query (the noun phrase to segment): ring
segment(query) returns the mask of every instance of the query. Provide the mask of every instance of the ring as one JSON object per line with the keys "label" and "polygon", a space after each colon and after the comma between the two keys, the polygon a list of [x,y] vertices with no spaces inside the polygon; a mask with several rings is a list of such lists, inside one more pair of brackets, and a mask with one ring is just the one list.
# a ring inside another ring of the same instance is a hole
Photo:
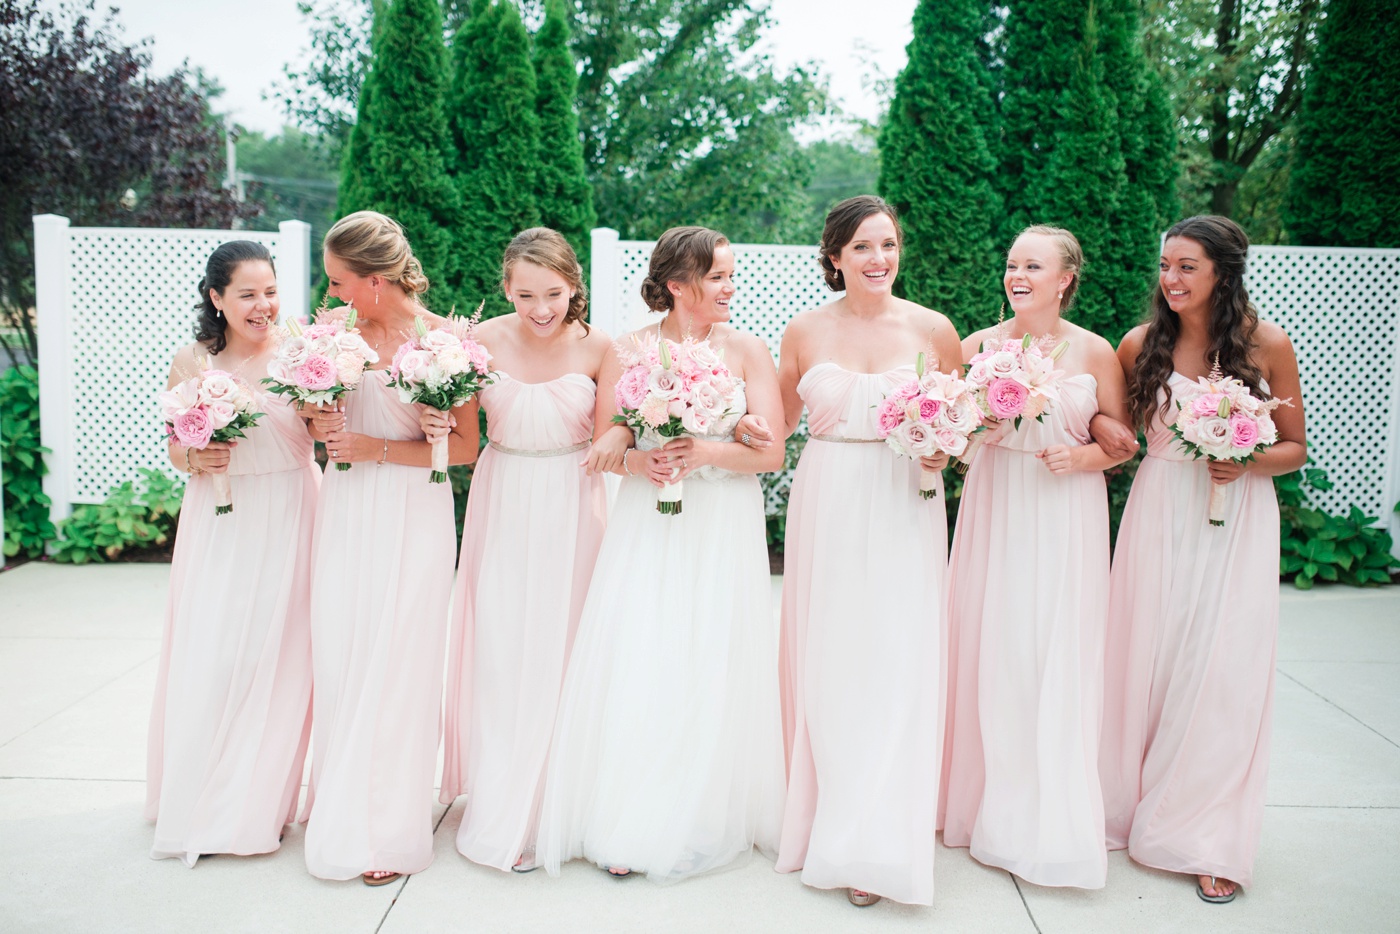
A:
{"label": "ring", "polygon": [[748,446],[752,440],[751,434],[745,433],[740,438],[741,443]]}
{"label": "ring", "polygon": [[339,457],[338,456],[337,452],[333,450],[332,449],[329,453],[330,457],[335,458]]}
{"label": "ring", "polygon": [[681,460],[682,466],[683,468],[687,468],[688,470],[688,465],[686,460],[683,456]]}

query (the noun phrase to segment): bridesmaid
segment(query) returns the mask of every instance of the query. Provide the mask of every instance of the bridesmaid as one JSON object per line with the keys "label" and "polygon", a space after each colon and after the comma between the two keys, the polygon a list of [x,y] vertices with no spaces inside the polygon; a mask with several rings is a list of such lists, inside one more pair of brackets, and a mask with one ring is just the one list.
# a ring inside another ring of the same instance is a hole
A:
{"label": "bridesmaid", "polygon": [[[1149,322],[1127,333],[1117,353],[1128,376],[1131,423],[1147,433],[1148,449],[1131,489],[1116,547],[1110,592],[1104,732],[1100,757],[1109,845],[1147,866],[1197,876],[1199,897],[1210,902],[1230,902],[1241,885],[1250,886],[1263,815],[1272,713],[1278,610],[1279,517],[1272,477],[1298,469],[1306,460],[1305,426],[1297,359],[1282,328],[1259,319],[1244,287],[1248,244],[1244,231],[1226,217],[1200,216],[1181,221],[1167,233]],[[1273,412],[1280,439],[1249,463],[1195,461],[1179,445],[1168,427],[1177,409],[1174,401],[1218,360],[1223,372],[1243,381],[1256,396],[1291,399]],[[1224,528],[1207,524],[1211,484],[1229,485]]]}
{"label": "bridesmaid", "polygon": [[[362,210],[337,221],[323,241],[329,295],[356,307],[361,333],[380,360],[336,411],[317,411],[313,418],[313,434],[324,440],[331,460],[354,465],[347,471],[326,471],[312,554],[311,618],[315,683],[312,788],[306,839],[308,871],[320,878],[342,880],[361,875],[370,886],[423,870],[432,862],[433,782],[439,738],[443,663],[455,541],[451,484],[430,484],[430,447],[419,424],[420,407],[401,403],[384,372],[400,344],[412,337],[416,317],[438,324],[418,300],[429,284],[398,223],[381,214]],[[449,462],[470,463],[477,453],[475,403],[460,414],[449,441]]]}
{"label": "bridesmaid", "polygon": [[[603,533],[607,499],[601,473],[585,470],[591,460],[599,471],[618,467],[631,435],[609,423],[613,406],[595,390],[613,347],[606,334],[586,324],[587,293],[575,253],[559,232],[535,227],[517,235],[506,249],[502,270],[505,293],[517,312],[482,323],[476,337],[491,351],[497,380],[479,395],[491,440],[474,469],[453,604],[447,685],[445,759],[440,801],[450,805],[460,793],[469,795],[456,843],[461,854],[484,865],[524,872],[535,869],[535,838],[546,763],[567,659]],[[426,408],[419,420],[430,440],[445,432],[457,419]],[[601,439],[594,451],[585,452],[596,435]]]}
{"label": "bridesmaid", "polygon": [[1022,232],[1008,253],[1003,284],[1014,318],[967,337],[963,354],[973,356],[985,340],[1037,338],[1046,348],[1069,341],[1057,367],[1066,373],[1058,401],[1039,422],[1003,423],[987,436],[969,470],[951,553],[947,732],[943,757],[942,819],[945,846],[970,846],[972,857],[1040,885],[1101,888],[1106,880],[1103,803],[1097,771],[1109,565],[1107,498],[1103,470],[1127,459],[1128,454],[1110,455],[1089,437],[1088,425],[1097,412],[1126,423],[1123,374],[1108,341],[1062,318],[1079,285],[1084,256],[1074,235],[1060,228],[1033,226]]}
{"label": "bridesmaid", "polygon": [[[838,203],[827,216],[820,249],[826,284],[845,297],[795,316],[783,336],[779,372],[787,436],[797,429],[805,403],[812,433],[794,477],[786,529],[781,662],[784,733],[788,762],[788,793],[777,870],[801,871],[804,883],[820,888],[847,887],[851,903],[864,907],[884,896],[909,904],[932,905],[935,826],[939,772],[940,699],[947,534],[943,500],[919,498],[920,464],[897,455],[876,436],[875,414],[880,402],[901,384],[917,378],[916,357],[931,350],[929,366],[958,371],[963,360],[958,335],[946,316],[893,296],[903,237],[893,209],[876,196],[860,196]],[[948,458],[925,459],[922,468],[940,472]]]}
{"label": "bridesmaid", "polygon": [[[264,415],[239,443],[211,443],[201,451],[169,443],[170,463],[191,475],[180,516],[149,736],[146,817],[156,820],[152,858],[176,857],[192,867],[201,854],[256,854],[277,851],[283,827],[294,819],[310,728],[311,672],[307,577],[318,482],[311,439],[297,413],[278,396],[259,392],[274,347],[270,337],[280,309],[276,278],[269,252],[257,242],[233,241],[214,250],[198,288],[201,298],[195,342],[176,353],[168,386],[198,374],[200,358],[242,380],[256,394]],[[236,510],[216,517],[211,475],[229,474]]]}
{"label": "bridesmaid", "polygon": [[[771,610],[761,491],[755,474],[780,467],[782,449],[756,450],[735,441],[733,428],[747,410],[774,424],[782,411],[776,373],[766,344],[728,325],[735,261],[726,239],[711,229],[689,227],[667,230],[653,249],[642,298],[664,318],[630,338],[679,342],[689,335],[723,361],[737,380],[729,412],[700,436],[673,440],[660,449],[648,433],[622,460],[620,485],[580,621],[563,690],[550,758],[539,832],[539,859],[553,876],[564,862],[582,856],[620,876],[643,872],[657,881],[673,881],[725,865],[758,846],[773,851],[783,799],[775,630]],[[670,516],[657,512],[657,487],[675,468],[684,479],[684,512]],[[611,364],[598,391],[611,404],[621,367]]]}

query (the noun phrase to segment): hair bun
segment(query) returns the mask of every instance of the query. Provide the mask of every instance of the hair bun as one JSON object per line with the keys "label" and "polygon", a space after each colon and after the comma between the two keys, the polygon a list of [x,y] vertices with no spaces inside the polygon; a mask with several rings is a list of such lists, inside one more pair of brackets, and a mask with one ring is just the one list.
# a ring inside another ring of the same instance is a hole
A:
{"label": "hair bun", "polygon": [[649,275],[643,281],[640,288],[643,301],[650,310],[657,311],[669,311],[673,306],[674,298],[666,287],[664,283],[659,283]]}

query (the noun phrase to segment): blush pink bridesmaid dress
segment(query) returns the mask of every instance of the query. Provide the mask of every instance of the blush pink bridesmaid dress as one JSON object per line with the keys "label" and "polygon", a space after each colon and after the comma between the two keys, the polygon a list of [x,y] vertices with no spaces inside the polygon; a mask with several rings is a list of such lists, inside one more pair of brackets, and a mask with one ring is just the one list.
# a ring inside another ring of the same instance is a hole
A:
{"label": "blush pink bridesmaid dress", "polygon": [[234,510],[216,517],[213,483],[208,473],[190,477],[181,509],[170,580],[169,599],[149,731],[146,816],[156,821],[152,858],[178,857],[192,867],[200,854],[255,854],[276,851],[283,826],[294,819],[310,728],[311,677],[308,570],[320,472],[312,459],[313,443],[300,417],[278,396],[258,394],[265,414],[231,453],[229,472]]}
{"label": "blush pink bridesmaid dress", "polygon": [[576,373],[538,384],[523,383],[500,371],[497,380],[480,395],[491,443],[482,453],[473,475],[453,604],[447,683],[444,772],[439,800],[449,804],[461,793],[469,795],[457,838],[458,851],[473,861],[502,870],[534,865],[535,837],[547,761],[567,660],[605,527],[606,497],[602,475],[589,476],[582,465],[593,433],[596,386],[591,378]]}
{"label": "blush pink bridesmaid dress", "polygon": [[[1250,887],[1264,810],[1272,715],[1278,615],[1279,511],[1271,478],[1247,473],[1227,486],[1225,526],[1208,525],[1209,473],[1205,462],[1191,459],[1157,413],[1148,428],[1148,451],[1135,478],[1117,541],[1112,577],[1107,648],[1105,712],[1100,765],[1105,799],[1109,847],[1127,850],[1136,862],[1168,871],[1216,876]],[[1173,393],[1187,391],[1194,382],[1174,372],[1168,384]]]}
{"label": "blush pink bridesmaid dress", "polygon": [[[321,879],[346,880],[371,871],[415,873],[432,863],[434,777],[439,739],[447,617],[456,544],[451,486],[429,483],[430,468],[369,461],[325,473],[312,557],[311,617],[314,675],[312,783],[305,843],[308,871]],[[389,440],[422,440],[418,406],[401,403],[382,370],[370,370],[357,390],[347,395],[347,430]]]}
{"label": "blush pink bridesmaid dress", "polygon": [[1097,773],[1109,567],[1107,496],[1102,471],[1053,475],[1034,454],[1054,444],[1087,444],[1089,422],[1097,410],[1095,377],[1081,373],[1063,381],[1060,402],[1039,422],[1027,419],[1017,431],[1008,423],[997,428],[977,453],[964,487],[950,561],[947,729],[943,758],[942,824],[946,846],[970,846],[972,857],[1039,885],[1102,888],[1106,879],[1103,799]]}
{"label": "blush pink bridesmaid dress", "polygon": [[919,462],[899,456],[875,435],[875,414],[882,399],[916,374],[912,366],[872,375],[822,362],[805,372],[797,388],[807,407],[811,436],[798,465],[789,503],[782,605],[781,677],[789,788],[776,869],[800,872],[803,883],[820,888],[854,888],[909,904],[932,905],[936,811],[940,768],[942,653],[945,605],[946,523],[941,487],[935,500],[919,498]]}

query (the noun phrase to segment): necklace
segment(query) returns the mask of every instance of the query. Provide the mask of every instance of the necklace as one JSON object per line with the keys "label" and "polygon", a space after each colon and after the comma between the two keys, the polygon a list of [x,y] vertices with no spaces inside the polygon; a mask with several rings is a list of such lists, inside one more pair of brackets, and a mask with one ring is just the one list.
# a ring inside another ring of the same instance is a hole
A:
{"label": "necklace", "polygon": [[[701,343],[709,341],[714,329],[716,322],[711,324],[704,338],[701,339]],[[659,321],[657,326],[658,330],[658,340],[664,339],[662,332],[662,324],[664,323]],[[692,339],[687,330],[682,339],[687,340]]]}

